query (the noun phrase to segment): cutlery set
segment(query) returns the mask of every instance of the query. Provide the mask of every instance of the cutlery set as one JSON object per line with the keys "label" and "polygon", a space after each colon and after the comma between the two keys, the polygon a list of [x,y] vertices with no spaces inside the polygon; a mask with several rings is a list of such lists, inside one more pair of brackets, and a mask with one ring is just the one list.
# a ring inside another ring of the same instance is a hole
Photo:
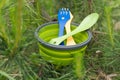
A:
{"label": "cutlery set", "polygon": [[[51,44],[57,45],[61,44],[59,45],[64,45],[63,41],[66,39],[67,39],[66,45],[75,45],[76,44],[72,36],[78,33],[86,30],[92,27],[97,21],[99,17],[99,14],[95,13],[92,13],[85,17],[81,23],[80,23],[78,27],[77,27],[73,30],[71,32],[70,25],[73,18],[73,16],[69,10],[70,9],[63,8],[59,10],[58,14],[59,28],[59,36],[58,34],[59,37],[51,39],[49,42]],[[64,35],[64,26],[66,30],[66,32],[67,34]]]}
{"label": "cutlery set", "polygon": [[[70,25],[73,18],[73,16],[69,9],[67,8],[63,8],[58,11],[58,16],[59,30],[59,35],[58,36],[60,37],[64,35],[64,30],[65,28],[67,35],[70,31],[71,33]],[[68,37],[67,40],[66,45],[75,45],[76,44],[72,36]],[[64,45],[64,42],[61,42],[60,45]]]}

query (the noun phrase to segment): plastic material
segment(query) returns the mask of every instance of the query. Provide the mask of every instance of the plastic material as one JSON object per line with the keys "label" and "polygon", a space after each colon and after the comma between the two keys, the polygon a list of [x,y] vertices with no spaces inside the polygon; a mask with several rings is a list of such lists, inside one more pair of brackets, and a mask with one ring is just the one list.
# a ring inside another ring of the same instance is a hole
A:
{"label": "plastic material", "polygon": [[[68,46],[58,45],[49,44],[48,42],[53,38],[57,37],[58,35],[58,28],[59,30],[58,22],[51,22],[44,24],[38,27],[35,32],[35,36],[37,39],[39,43],[38,46],[39,44],[40,55],[46,60],[54,64],[61,65],[67,65],[71,63],[72,63],[72,62],[74,59],[74,55],[77,54],[85,54],[82,52],[85,52],[87,45],[90,41],[92,37],[92,36],[91,32],[87,30],[88,31],[85,31],[78,33],[73,36],[74,39],[77,44],[75,45]],[[77,24],[73,23],[72,22],[72,27],[71,25],[72,30],[78,26]],[[66,43],[66,42],[67,41],[63,42]]]}

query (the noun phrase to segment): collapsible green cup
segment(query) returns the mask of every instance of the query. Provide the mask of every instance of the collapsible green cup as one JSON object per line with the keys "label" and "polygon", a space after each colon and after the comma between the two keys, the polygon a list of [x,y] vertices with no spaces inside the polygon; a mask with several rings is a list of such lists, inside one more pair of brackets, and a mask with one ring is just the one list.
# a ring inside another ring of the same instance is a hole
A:
{"label": "collapsible green cup", "polygon": [[[88,43],[91,39],[92,36],[90,31],[85,31],[78,33],[75,35],[73,35],[73,37],[75,41],[78,44],[76,45],[69,46],[57,45],[49,44],[48,42],[53,38],[59,37],[58,36],[58,28],[59,30],[58,22],[50,22],[45,24],[44,24],[40,26],[36,29],[35,34],[36,37],[39,42],[38,46],[39,44],[40,55],[48,61],[55,64],[60,65],[66,65],[72,62],[74,58],[74,55],[77,53],[81,54],[82,51],[83,53],[86,49]],[[74,23],[73,23],[71,27],[72,27],[72,29],[76,28],[78,25]]]}
{"label": "collapsible green cup", "polygon": [[[76,68],[76,71],[81,71],[78,69],[81,69],[82,71],[83,59],[84,55],[87,45],[90,41],[92,37],[92,35],[90,31],[88,30],[78,33],[74,35],[73,36],[74,39],[77,44],[75,45],[68,46],[58,45],[49,44],[49,41],[54,38],[58,37],[58,33],[59,29],[58,31],[59,27],[58,22],[48,22],[50,23],[46,23],[38,27],[35,32],[35,36],[39,43],[38,46],[39,44],[39,48],[40,54],[43,58],[49,62],[53,63],[54,64],[62,66],[67,65],[72,63],[76,63],[74,64],[79,68]],[[72,30],[75,29],[78,25],[74,23],[73,22],[71,26]],[[66,41],[63,42],[66,43]]]}

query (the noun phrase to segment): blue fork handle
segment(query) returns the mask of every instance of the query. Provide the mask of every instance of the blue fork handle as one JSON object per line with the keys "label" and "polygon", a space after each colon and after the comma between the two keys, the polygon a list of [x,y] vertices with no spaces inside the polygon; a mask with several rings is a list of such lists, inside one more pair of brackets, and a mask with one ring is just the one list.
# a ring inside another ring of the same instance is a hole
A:
{"label": "blue fork handle", "polygon": [[[60,37],[64,35],[64,27],[65,25],[61,23],[59,23],[59,35],[58,36]],[[60,45],[64,45],[64,42],[63,42],[61,43],[60,44]]]}

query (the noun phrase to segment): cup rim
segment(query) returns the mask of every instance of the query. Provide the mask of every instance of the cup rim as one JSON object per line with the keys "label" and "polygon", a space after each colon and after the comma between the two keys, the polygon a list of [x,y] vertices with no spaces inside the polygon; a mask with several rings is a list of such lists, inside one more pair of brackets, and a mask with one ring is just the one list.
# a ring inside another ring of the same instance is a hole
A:
{"label": "cup rim", "polygon": [[[47,25],[54,24],[58,24],[58,21],[53,21],[55,22],[51,22],[45,23],[37,27],[37,29],[35,31],[35,37],[39,42],[41,44],[45,46],[53,49],[54,48],[55,49],[64,50],[68,50],[75,49],[86,46],[90,41],[92,38],[92,33],[88,30],[86,30],[88,35],[88,39],[85,41],[79,44],[67,46],[59,45],[55,45],[48,43],[44,41],[40,38],[39,37],[38,33],[40,29]],[[72,23],[72,25],[78,26],[78,24],[76,23]]]}

